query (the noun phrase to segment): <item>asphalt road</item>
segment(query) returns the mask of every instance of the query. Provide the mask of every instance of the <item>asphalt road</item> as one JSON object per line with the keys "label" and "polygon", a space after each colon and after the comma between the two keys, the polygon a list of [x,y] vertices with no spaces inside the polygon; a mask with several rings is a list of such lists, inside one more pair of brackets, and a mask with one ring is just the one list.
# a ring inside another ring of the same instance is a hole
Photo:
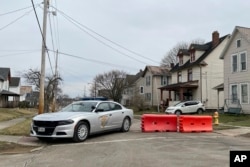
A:
{"label": "asphalt road", "polygon": [[31,153],[10,155],[0,155],[0,167],[73,167],[77,166],[86,167],[190,167],[209,167],[213,166],[218,167],[229,167],[229,150],[250,150],[250,142],[249,138],[227,136],[216,133],[188,133],[166,132],[162,133],[158,132],[152,133],[142,133],[140,130],[140,121],[136,120],[129,133],[110,133],[102,135],[94,136],[82,143],[75,143],[65,140],[54,141],[46,144],[46,147],[40,150]]}

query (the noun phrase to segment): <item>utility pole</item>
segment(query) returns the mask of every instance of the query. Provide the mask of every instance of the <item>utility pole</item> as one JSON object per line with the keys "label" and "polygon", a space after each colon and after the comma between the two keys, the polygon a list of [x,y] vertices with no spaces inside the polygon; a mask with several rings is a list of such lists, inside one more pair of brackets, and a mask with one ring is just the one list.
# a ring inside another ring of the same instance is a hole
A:
{"label": "utility pole", "polygon": [[38,114],[42,114],[44,111],[44,89],[45,73],[45,64],[46,42],[46,36],[47,20],[47,12],[49,1],[50,0],[44,0],[44,5],[43,22],[43,30],[42,41],[42,45],[41,62],[41,70],[40,85],[39,102],[39,109]]}
{"label": "utility pole", "polygon": [[94,94],[95,98],[94,96],[95,99],[97,95],[96,89],[97,91],[96,84],[96,80],[95,83],[95,90]]}
{"label": "utility pole", "polygon": [[58,74],[57,70],[58,58],[58,50],[57,50],[56,54],[56,58],[55,73],[55,80],[53,84],[53,89],[54,95],[52,105],[52,112],[55,112],[56,108],[56,103],[57,89],[58,81],[57,80]]}

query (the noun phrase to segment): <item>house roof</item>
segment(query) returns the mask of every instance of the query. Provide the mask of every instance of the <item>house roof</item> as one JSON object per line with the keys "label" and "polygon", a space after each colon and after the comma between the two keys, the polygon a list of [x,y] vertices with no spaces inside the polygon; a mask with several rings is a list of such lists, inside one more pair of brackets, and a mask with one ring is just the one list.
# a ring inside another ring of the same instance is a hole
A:
{"label": "house roof", "polygon": [[5,80],[9,79],[8,78],[9,75],[10,77],[10,68],[8,68],[0,67],[0,79]]}
{"label": "house roof", "polygon": [[214,89],[219,90],[223,90],[224,88],[224,83],[222,83],[218,85],[213,88]]}
{"label": "house roof", "polygon": [[13,92],[8,91],[6,90],[2,90],[1,92],[0,90],[0,95],[13,96],[20,96],[20,95]]}
{"label": "house roof", "polygon": [[190,55],[189,51],[187,50],[189,49],[179,49],[178,54],[179,56],[181,54],[186,55]]}
{"label": "house roof", "polygon": [[142,76],[143,72],[141,69],[136,75],[126,75],[126,81],[128,85],[131,85],[132,84]]}
{"label": "house roof", "polygon": [[4,81],[4,78],[1,74],[0,76],[0,80]]}
{"label": "house roof", "polygon": [[243,27],[237,26],[236,26],[233,31],[228,42],[224,48],[220,56],[220,59],[224,59],[225,54],[228,49],[229,48],[231,44],[234,39],[235,35],[238,33],[242,34],[242,38],[245,38],[247,42],[248,41],[250,44],[250,28]]}
{"label": "house roof", "polygon": [[199,81],[197,80],[193,80],[195,81],[191,81],[178,83],[167,85],[159,88],[157,89],[166,90],[175,90],[181,88],[196,88],[198,87],[198,83]]}
{"label": "house roof", "polygon": [[15,87],[19,86],[20,82],[20,77],[11,77],[9,86]]}
{"label": "house roof", "polygon": [[[204,49],[202,50],[206,51],[195,61],[191,63],[189,59],[185,64],[184,64],[180,66],[179,67],[179,63],[178,63],[169,71],[172,72],[173,72],[187,68],[197,65],[206,65],[205,59],[218,45],[215,47],[213,47],[212,42],[212,41],[205,44],[203,44],[203,46],[195,44],[191,44],[195,49],[199,48],[198,50]],[[219,44],[227,37],[230,35],[226,35],[220,38],[219,39]]]}
{"label": "house roof", "polygon": [[191,44],[189,48],[189,49],[193,49],[197,50],[206,51],[208,48],[209,50],[210,44],[210,42],[206,44]]}
{"label": "house roof", "polygon": [[171,73],[169,71],[170,69],[166,67],[156,66],[146,66],[143,72],[142,77],[144,77],[147,71],[151,72],[152,75],[160,75],[171,76]]}

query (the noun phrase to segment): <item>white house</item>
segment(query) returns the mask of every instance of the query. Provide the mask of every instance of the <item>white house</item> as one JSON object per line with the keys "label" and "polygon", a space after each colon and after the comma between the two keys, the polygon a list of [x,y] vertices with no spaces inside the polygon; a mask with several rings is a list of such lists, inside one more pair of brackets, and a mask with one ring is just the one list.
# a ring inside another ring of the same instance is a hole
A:
{"label": "white house", "polygon": [[250,114],[250,103],[249,99],[250,91],[250,69],[249,71],[250,63],[250,55],[249,57],[250,49],[250,28],[236,26],[233,31],[228,43],[221,54],[220,58],[224,60],[224,90],[225,106],[225,110],[237,107],[237,108],[241,108],[244,113]]}
{"label": "white house", "polygon": [[[11,73],[10,68],[6,68],[0,67],[0,107],[16,107],[18,106],[19,98],[19,94],[14,92],[12,92],[10,91]],[[13,99],[13,101],[9,102],[9,100],[8,100],[11,96]]]}
{"label": "white house", "polygon": [[224,102],[223,96],[224,97],[223,93],[218,95],[217,90],[212,89],[224,81],[223,77],[224,71],[223,65],[225,63],[219,59],[222,52],[229,39],[229,34],[219,38],[219,33],[216,31],[212,33],[212,41],[208,42],[204,44],[191,44],[188,49],[180,49],[177,56],[178,56],[179,61],[170,71],[172,74],[171,80],[172,80],[171,84],[166,86],[160,87],[162,94],[165,90],[169,92],[169,96],[168,99],[174,103],[185,100],[198,100],[202,101],[205,105],[207,109],[216,109],[223,106]]}

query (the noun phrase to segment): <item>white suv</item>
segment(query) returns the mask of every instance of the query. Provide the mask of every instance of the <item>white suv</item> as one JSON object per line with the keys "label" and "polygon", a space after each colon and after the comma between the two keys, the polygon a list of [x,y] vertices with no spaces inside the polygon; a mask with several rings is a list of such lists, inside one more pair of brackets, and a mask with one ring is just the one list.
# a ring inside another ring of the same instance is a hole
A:
{"label": "white suv", "polygon": [[205,111],[205,107],[204,104],[199,101],[186,101],[184,102],[180,102],[176,104],[173,106],[169,106],[165,111],[166,114],[174,114],[179,115],[189,113],[196,113],[200,114]]}

